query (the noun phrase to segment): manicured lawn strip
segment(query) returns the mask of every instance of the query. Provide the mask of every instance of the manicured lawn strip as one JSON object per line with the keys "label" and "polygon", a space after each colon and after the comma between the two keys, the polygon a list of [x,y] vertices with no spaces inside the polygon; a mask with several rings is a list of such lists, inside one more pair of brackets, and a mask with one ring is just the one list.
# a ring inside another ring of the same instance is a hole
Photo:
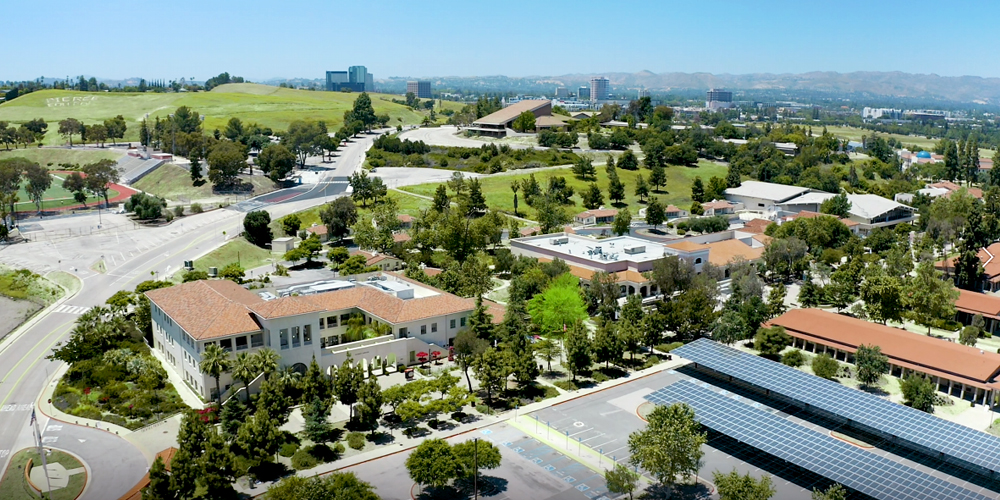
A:
{"label": "manicured lawn strip", "polygon": [[[78,149],[29,147],[25,149],[14,149],[8,150],[0,149],[0,160],[15,157],[22,157],[51,169],[59,168],[63,163],[76,164],[81,166],[104,159],[117,161],[123,154],[107,150],[92,150]],[[54,125],[50,124],[50,128]]]}
{"label": "manicured lawn strip", "polygon": [[[700,161],[697,167],[670,166],[666,169],[667,183],[662,192],[653,194],[664,204],[672,204],[686,210],[691,206],[691,185],[696,177],[700,176],[705,184],[711,176],[725,177],[727,167],[707,161]],[[512,182],[528,178],[529,174],[507,174],[487,177],[480,179],[489,207],[506,212],[513,213],[513,193],[510,188]],[[561,176],[566,178],[568,185],[574,188],[575,194],[571,199],[575,205],[566,206],[567,210],[574,213],[585,210],[580,194],[593,180],[584,181],[575,177],[570,168],[539,171],[534,174],[544,192],[547,186],[549,178]],[[635,216],[640,208],[645,207],[634,194],[636,179],[640,174],[648,181],[650,172],[647,168],[634,171],[617,169],[618,177],[626,186],[626,197],[624,202]],[[429,183],[412,186],[401,187],[402,190],[425,196],[432,196],[439,183]],[[603,166],[597,166],[597,184],[601,188],[605,198],[605,206],[611,207],[611,202],[607,197],[608,179]],[[519,192],[518,214],[533,216],[535,212],[527,206]]]}
{"label": "manicured lawn strip", "polygon": [[[273,256],[269,250],[255,246],[242,238],[237,238],[195,260],[194,265],[195,270],[208,271],[208,267],[216,267],[220,270],[229,264],[239,262],[242,267],[247,270],[262,266],[268,263],[267,259]],[[179,280],[184,272],[180,272],[174,276]]]}
{"label": "manicured lawn strip", "polygon": [[[181,167],[171,164],[165,164],[134,183],[136,189],[173,201],[186,203],[194,200],[225,196],[213,193],[211,182],[206,182],[199,186],[192,185],[189,171]],[[241,175],[240,179],[245,182],[251,182],[254,186],[253,195],[260,195],[277,189],[276,185],[268,178],[261,176],[251,176]]]}
{"label": "manicured lawn strip", "polygon": [[[387,196],[397,202],[397,213],[415,216],[419,215],[420,211],[431,207],[431,201],[405,193],[397,191],[389,191]],[[305,229],[315,224],[323,224],[318,214],[322,208],[322,204],[297,213],[301,223],[301,228]],[[281,226],[280,219],[274,219],[270,226],[275,237],[279,237],[284,236]],[[359,216],[364,214],[370,211],[371,204],[366,208],[358,205]]]}

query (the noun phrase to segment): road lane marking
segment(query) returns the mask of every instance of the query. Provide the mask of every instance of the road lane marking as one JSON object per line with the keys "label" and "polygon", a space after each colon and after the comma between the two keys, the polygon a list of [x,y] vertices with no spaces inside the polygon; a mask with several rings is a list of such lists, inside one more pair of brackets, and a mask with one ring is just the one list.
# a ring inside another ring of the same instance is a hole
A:
{"label": "road lane marking", "polygon": [[10,453],[10,450],[3,449],[5,450],[0,450],[0,459],[6,458]]}
{"label": "road lane marking", "polygon": [[[35,359],[30,365],[17,379],[14,383],[8,394],[0,403],[0,407],[6,404],[13,392],[20,384],[24,378],[39,361],[45,358],[54,345],[61,341],[61,337],[70,327],[69,325],[76,320],[71,320],[52,330],[48,335],[43,338],[43,341],[49,339],[52,335],[56,335],[56,339],[45,348],[42,355]],[[23,356],[7,373],[0,381],[0,385],[7,380],[12,372],[23,362],[29,358]]]}
{"label": "road lane marking", "polygon": [[0,412],[15,412],[30,411],[33,407],[33,402],[28,404],[11,404],[0,407]]}

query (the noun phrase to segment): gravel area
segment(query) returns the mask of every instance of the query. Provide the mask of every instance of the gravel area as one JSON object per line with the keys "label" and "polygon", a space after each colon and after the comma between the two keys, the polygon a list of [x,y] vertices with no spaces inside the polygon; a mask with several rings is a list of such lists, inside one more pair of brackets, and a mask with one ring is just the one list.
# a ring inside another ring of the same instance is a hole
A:
{"label": "gravel area", "polygon": [[16,328],[35,312],[42,308],[42,306],[33,302],[24,300],[15,300],[5,297],[0,296],[0,311],[3,311],[0,315],[0,339],[4,338],[5,336]]}

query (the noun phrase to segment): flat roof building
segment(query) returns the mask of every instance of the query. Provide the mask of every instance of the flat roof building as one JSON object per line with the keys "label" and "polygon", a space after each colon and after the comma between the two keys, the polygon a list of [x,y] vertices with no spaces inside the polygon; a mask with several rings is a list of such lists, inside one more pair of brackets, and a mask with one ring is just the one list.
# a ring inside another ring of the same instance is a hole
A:
{"label": "flat roof building", "polygon": [[346,90],[354,92],[374,92],[373,75],[367,72],[366,66],[352,66],[346,71],[326,71],[326,91],[342,91]]}
{"label": "flat roof building", "polygon": [[413,93],[417,98],[424,99],[432,99],[431,82],[429,81],[407,81],[407,93]]}
{"label": "flat roof building", "polygon": [[589,97],[591,101],[604,101],[609,99],[609,80],[604,77],[595,77],[590,80]]}
{"label": "flat roof building", "polygon": [[707,93],[706,107],[710,110],[723,109],[732,107],[732,92],[719,89],[710,89]]}

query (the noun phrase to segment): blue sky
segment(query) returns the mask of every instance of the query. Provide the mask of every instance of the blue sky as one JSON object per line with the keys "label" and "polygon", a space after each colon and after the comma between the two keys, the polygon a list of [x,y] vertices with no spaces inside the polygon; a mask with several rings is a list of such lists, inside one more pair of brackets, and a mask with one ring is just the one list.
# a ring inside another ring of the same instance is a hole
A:
{"label": "blue sky", "polygon": [[274,77],[322,78],[324,71],[362,63],[378,78],[391,76],[556,75],[571,73],[631,72],[796,73],[811,71],[893,71],[998,77],[996,23],[1000,16],[1000,1],[942,1],[842,0],[838,2],[746,0],[674,1],[665,0],[487,1],[416,0],[400,1],[285,0],[195,1],[108,0],[100,2],[48,0],[11,2],[4,7],[0,44],[6,48],[0,67],[0,81],[85,74],[108,78],[143,77],[170,79],[185,77],[201,80],[224,71],[258,80]]}

